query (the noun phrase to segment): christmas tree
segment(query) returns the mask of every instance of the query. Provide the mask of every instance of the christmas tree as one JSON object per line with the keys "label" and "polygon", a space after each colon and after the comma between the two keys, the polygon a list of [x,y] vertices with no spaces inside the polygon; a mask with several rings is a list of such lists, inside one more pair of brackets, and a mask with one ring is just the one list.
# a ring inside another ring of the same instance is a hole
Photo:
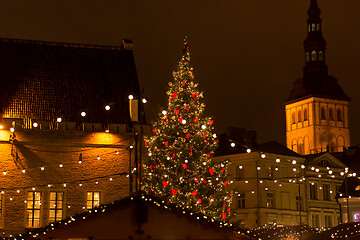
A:
{"label": "christmas tree", "polygon": [[173,72],[173,81],[169,83],[168,97],[169,95],[168,107],[159,114],[159,118],[153,125],[153,135],[145,139],[145,145],[149,153],[150,159],[148,164],[144,165],[142,189],[149,194],[159,196],[167,202],[195,212],[201,213],[215,219],[221,220],[228,219],[230,214],[231,194],[225,192],[224,188],[229,182],[227,178],[227,167],[228,161],[220,163],[215,163],[211,160],[218,143],[215,132],[212,119],[204,116],[204,109],[203,94],[198,88],[198,84],[194,81],[193,70],[190,66],[190,57],[189,48],[186,37],[184,41],[183,55],[178,65],[177,71]]}

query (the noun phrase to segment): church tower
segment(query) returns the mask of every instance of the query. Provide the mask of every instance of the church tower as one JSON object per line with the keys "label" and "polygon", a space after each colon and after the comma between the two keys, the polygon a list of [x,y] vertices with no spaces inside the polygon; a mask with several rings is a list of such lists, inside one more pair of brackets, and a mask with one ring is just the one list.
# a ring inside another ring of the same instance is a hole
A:
{"label": "church tower", "polygon": [[351,99],[346,95],[338,83],[336,78],[328,74],[328,68],[325,61],[326,43],[322,35],[322,30],[320,14],[321,12],[318,6],[317,0],[312,0],[308,11],[307,30],[307,36],[304,41],[305,63],[303,70],[303,78],[294,82],[293,87],[285,104],[286,120],[286,135],[287,147],[300,154],[304,155],[327,151],[332,152],[338,152],[343,151],[344,147],[350,147],[350,134],[348,118],[348,107]]}

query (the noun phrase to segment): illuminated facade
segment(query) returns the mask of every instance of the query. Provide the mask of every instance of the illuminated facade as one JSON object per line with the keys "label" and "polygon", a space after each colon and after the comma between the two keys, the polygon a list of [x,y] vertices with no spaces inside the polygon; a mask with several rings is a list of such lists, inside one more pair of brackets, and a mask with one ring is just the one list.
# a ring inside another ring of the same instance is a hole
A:
{"label": "illuminated facade", "polygon": [[129,184],[129,172],[136,154],[132,146],[136,146],[137,133],[140,129],[130,121],[128,95],[133,94],[135,98],[139,98],[139,85],[130,41],[123,41],[121,46],[104,46],[5,39],[0,39],[0,113],[0,173],[0,231],[7,237],[52,223],[104,204],[108,204],[129,195],[130,186],[135,188],[136,183]]}
{"label": "illuminated facade", "polygon": [[308,12],[309,17],[307,21],[307,37],[304,42],[305,60],[305,65],[303,71],[303,78],[296,81],[285,104],[286,120],[286,135],[287,147],[300,154],[304,155],[322,152],[339,152],[350,146],[350,135],[348,115],[348,109],[350,98],[346,95],[338,84],[337,79],[328,74],[328,69],[325,60],[326,42],[322,35],[322,29],[320,15],[320,11],[316,0],[311,0],[311,4]]}

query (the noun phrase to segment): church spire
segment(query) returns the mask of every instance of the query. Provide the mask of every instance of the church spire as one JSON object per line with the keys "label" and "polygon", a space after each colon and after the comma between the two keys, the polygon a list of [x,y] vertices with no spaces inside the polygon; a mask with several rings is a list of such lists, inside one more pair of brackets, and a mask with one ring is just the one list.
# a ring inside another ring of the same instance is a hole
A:
{"label": "church spire", "polygon": [[325,60],[326,42],[322,35],[322,30],[321,23],[322,21],[320,17],[321,12],[318,6],[317,0],[311,0],[310,7],[307,12],[309,16],[307,22],[307,36],[304,42],[305,59],[304,78],[309,78],[323,76],[327,76],[327,65],[325,64]]}

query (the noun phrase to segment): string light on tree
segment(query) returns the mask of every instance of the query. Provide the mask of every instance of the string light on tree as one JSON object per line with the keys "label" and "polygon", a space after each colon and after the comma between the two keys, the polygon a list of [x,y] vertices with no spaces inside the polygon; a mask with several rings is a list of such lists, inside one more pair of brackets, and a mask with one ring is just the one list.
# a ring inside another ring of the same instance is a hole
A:
{"label": "string light on tree", "polygon": [[168,203],[172,203],[184,209],[202,213],[213,219],[223,220],[228,218],[231,212],[230,206],[232,195],[222,190],[232,181],[227,180],[227,170],[228,160],[221,163],[215,163],[211,160],[218,142],[217,136],[213,133],[214,128],[212,119],[204,116],[205,103],[203,94],[198,88],[198,84],[194,80],[193,70],[190,66],[190,56],[189,47],[185,37],[184,53],[178,65],[177,70],[173,72],[173,81],[169,82],[168,97],[168,107],[159,114],[159,118],[153,125],[152,136],[145,139],[145,146],[149,153],[150,159],[149,163],[143,166],[144,177],[141,189],[149,194],[159,196]]}

